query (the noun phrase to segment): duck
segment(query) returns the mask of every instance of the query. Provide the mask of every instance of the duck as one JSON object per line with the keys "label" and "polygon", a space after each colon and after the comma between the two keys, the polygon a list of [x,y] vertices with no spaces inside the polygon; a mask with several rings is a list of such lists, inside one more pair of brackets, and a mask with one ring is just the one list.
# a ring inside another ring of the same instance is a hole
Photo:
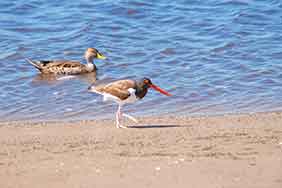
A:
{"label": "duck", "polygon": [[121,122],[121,117],[124,116],[137,123],[138,122],[133,116],[126,114],[122,112],[122,106],[129,103],[134,103],[144,98],[150,88],[151,88],[159,92],[164,95],[168,96],[172,96],[171,94],[152,83],[151,79],[144,77],[146,78],[138,79],[140,80],[126,79],[118,80],[107,84],[105,85],[92,85],[88,87],[88,91],[96,93],[102,95],[104,101],[113,101],[117,103],[118,105],[118,109],[116,113],[116,127],[119,128],[129,128],[127,127],[122,125]]}
{"label": "duck", "polygon": [[74,75],[87,73],[96,72],[97,68],[93,61],[94,59],[95,58],[103,60],[107,58],[95,48],[89,48],[85,51],[84,55],[85,61],[86,59],[86,64],[82,64],[82,63],[78,61],[64,60],[33,60],[26,58],[26,61],[32,65],[40,71],[41,73],[46,74],[61,74]]}

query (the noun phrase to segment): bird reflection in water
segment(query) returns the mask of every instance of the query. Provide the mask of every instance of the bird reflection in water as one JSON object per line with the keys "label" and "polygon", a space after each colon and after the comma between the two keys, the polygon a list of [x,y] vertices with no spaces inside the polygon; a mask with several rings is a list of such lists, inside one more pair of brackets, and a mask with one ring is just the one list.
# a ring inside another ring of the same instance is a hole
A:
{"label": "bird reflection in water", "polygon": [[41,84],[46,84],[51,85],[56,84],[59,82],[61,82],[69,80],[77,79],[87,83],[91,84],[95,83],[97,79],[96,76],[97,76],[96,72],[93,72],[84,74],[76,75],[65,75],[47,74],[39,74],[35,75],[32,81],[32,83]]}

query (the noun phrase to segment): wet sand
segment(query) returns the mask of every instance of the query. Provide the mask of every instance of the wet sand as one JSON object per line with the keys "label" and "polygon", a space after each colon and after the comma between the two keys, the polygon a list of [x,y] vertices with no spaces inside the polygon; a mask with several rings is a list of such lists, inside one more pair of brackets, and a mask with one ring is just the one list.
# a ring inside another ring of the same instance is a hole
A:
{"label": "wet sand", "polygon": [[57,122],[41,123],[19,122],[8,122],[0,124],[0,187],[11,188],[26,188],[37,187],[44,188],[81,187],[85,188],[102,187],[170,187],[217,188],[221,187],[234,188],[242,187],[247,188],[282,188],[282,113],[261,113],[241,115],[230,115],[210,117],[189,117],[179,116],[139,118],[140,123],[133,128],[125,129],[116,129],[113,120],[87,121],[63,123]]}

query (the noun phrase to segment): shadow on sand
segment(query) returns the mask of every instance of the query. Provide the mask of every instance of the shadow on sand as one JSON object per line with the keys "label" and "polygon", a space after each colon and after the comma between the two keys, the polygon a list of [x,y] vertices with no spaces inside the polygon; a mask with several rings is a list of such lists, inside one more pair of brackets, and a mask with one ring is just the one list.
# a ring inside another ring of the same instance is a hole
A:
{"label": "shadow on sand", "polygon": [[173,128],[188,127],[184,125],[141,125],[139,126],[129,126],[126,128],[142,129],[157,128]]}

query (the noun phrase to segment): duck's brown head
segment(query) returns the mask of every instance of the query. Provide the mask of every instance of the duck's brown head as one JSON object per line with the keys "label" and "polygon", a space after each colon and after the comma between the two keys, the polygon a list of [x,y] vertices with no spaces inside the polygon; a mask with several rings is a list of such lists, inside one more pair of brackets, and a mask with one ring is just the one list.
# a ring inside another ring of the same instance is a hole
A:
{"label": "duck's brown head", "polygon": [[88,62],[92,62],[94,58],[101,59],[106,59],[106,57],[96,49],[94,48],[88,48],[85,53],[85,58]]}

